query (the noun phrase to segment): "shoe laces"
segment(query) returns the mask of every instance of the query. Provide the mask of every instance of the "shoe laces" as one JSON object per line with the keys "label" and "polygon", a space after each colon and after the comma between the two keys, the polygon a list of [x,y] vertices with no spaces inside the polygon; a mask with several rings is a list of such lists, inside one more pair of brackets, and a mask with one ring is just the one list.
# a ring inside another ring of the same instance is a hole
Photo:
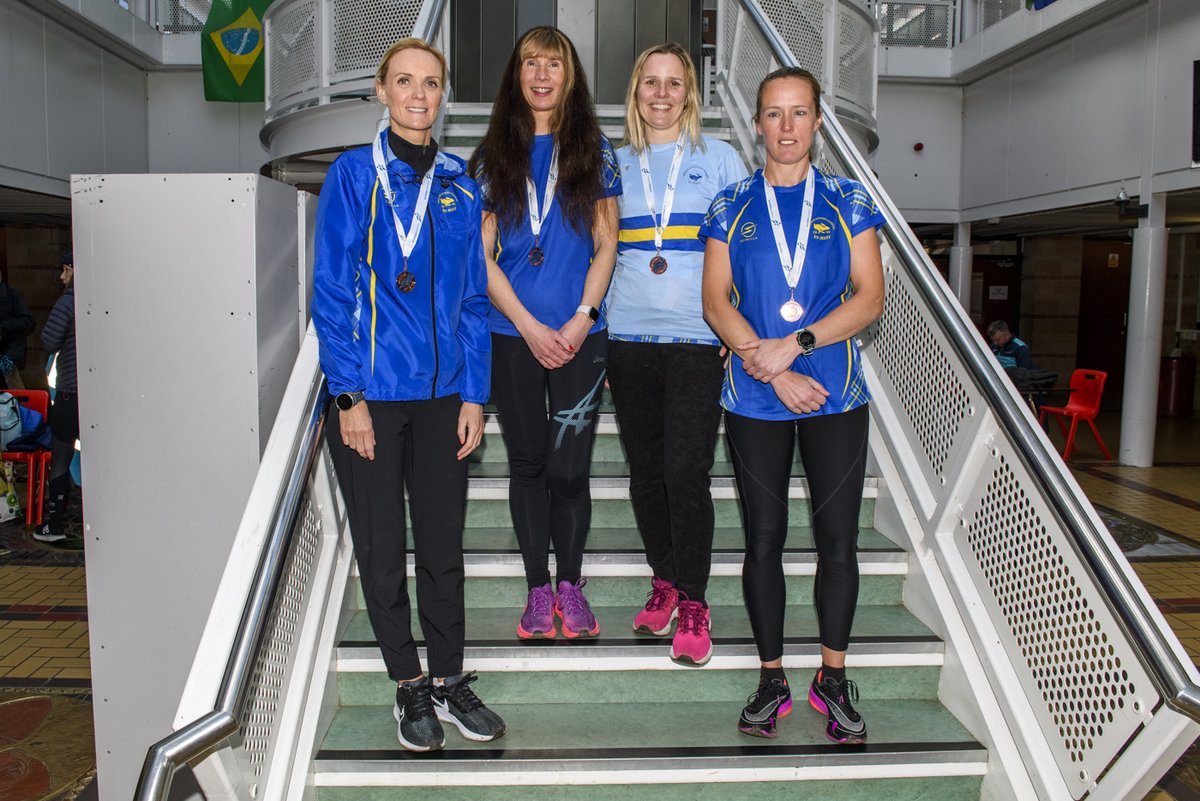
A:
{"label": "shoe laces", "polygon": [[440,693],[453,701],[457,707],[467,712],[472,712],[481,708],[485,705],[470,688],[469,684],[477,680],[476,672],[470,672],[462,675],[461,679],[452,684],[446,683],[439,688]]}
{"label": "shoe laces", "polygon": [[656,581],[652,585],[652,589],[647,595],[648,600],[645,606],[646,610],[657,611],[662,609],[668,605],[673,587],[669,583]]}
{"label": "shoe laces", "polygon": [[700,602],[682,601],[678,607],[678,631],[698,635],[702,634],[705,628],[704,607]]}
{"label": "shoe laces", "polygon": [[398,696],[404,713],[404,717],[412,721],[416,721],[435,714],[432,696],[432,690],[429,683],[426,681],[416,685],[398,687]]}
{"label": "shoe laces", "polygon": [[820,683],[826,686],[826,693],[832,697],[840,704],[853,711],[851,704],[859,702],[859,694],[856,683],[849,679],[837,680],[833,678],[824,678]]}
{"label": "shoe laces", "polygon": [[758,689],[747,698],[747,708],[753,711],[759,711],[772,700],[782,695],[786,685],[786,680],[773,679],[761,679]]}
{"label": "shoe laces", "polygon": [[535,616],[542,617],[549,615],[554,599],[554,592],[546,585],[530,589],[527,605],[529,609]]}
{"label": "shoe laces", "polygon": [[587,579],[581,578],[575,585],[568,583],[564,589],[561,584],[558,596],[559,607],[571,615],[579,615],[591,611],[586,599],[581,590],[586,585]]}

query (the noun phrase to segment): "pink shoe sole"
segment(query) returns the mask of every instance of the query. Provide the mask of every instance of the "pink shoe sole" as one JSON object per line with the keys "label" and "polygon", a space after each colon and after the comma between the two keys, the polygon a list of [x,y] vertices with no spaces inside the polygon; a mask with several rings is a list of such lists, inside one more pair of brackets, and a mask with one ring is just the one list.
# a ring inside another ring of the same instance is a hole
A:
{"label": "pink shoe sole", "polygon": [[[517,632],[518,637],[522,639],[553,639],[557,636],[557,632],[552,623],[551,628],[545,632],[538,630],[531,632],[527,631],[518,623]],[[564,634],[566,633],[564,628]]]}
{"label": "pink shoe sole", "polygon": [[599,635],[600,627],[598,620],[593,628],[589,630],[574,631],[568,627],[563,616],[556,608],[555,615],[560,619],[563,636],[569,639],[594,637]]}

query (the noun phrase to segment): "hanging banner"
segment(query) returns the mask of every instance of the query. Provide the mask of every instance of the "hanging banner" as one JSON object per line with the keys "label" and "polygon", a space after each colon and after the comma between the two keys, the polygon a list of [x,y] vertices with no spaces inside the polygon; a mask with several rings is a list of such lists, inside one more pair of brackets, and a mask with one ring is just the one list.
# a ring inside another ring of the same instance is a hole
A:
{"label": "hanging banner", "polygon": [[205,99],[211,101],[244,102],[263,102],[265,65],[263,27],[262,18],[271,0],[214,0],[202,30],[201,39],[202,68]]}

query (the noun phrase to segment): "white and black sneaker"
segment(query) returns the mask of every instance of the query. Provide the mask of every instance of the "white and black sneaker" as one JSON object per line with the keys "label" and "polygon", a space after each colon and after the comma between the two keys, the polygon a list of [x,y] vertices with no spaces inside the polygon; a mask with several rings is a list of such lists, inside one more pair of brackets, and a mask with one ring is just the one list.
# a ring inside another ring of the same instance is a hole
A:
{"label": "white and black sneaker", "polygon": [[401,683],[397,686],[394,716],[398,723],[398,740],[404,748],[417,752],[426,752],[441,749],[444,745],[444,731],[438,719],[432,695],[433,689],[428,678],[424,677],[417,681]]}
{"label": "white and black sneaker", "polygon": [[777,720],[790,714],[792,707],[792,699],[789,687],[785,678],[761,678],[758,689],[747,700],[747,704],[739,717],[738,730],[748,735],[769,738],[775,738]]}
{"label": "white and black sneaker", "polygon": [[473,672],[447,677],[444,684],[433,687],[433,701],[438,719],[454,725],[466,739],[479,742],[492,741],[502,736],[506,730],[505,722],[484,704],[468,686],[479,677]]}
{"label": "white and black sneaker", "polygon": [[851,702],[858,702],[858,692],[856,684],[848,679],[838,680],[831,677],[823,677],[819,671],[809,688],[809,701],[812,708],[827,717],[826,736],[834,742],[841,744],[862,744],[866,742],[867,728],[864,720],[854,708]]}

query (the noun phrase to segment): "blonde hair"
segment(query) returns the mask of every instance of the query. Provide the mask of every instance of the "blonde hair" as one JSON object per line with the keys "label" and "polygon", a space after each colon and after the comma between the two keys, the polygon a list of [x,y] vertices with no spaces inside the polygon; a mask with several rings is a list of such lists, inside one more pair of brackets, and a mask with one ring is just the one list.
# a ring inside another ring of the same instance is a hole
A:
{"label": "blonde hair", "polygon": [[684,67],[684,79],[686,96],[685,107],[680,117],[681,129],[695,148],[704,149],[701,131],[700,106],[701,102],[695,66],[686,49],[674,42],[667,42],[647,48],[637,58],[628,84],[625,103],[625,122],[624,133],[625,143],[630,145],[635,153],[643,152],[647,146],[644,123],[638,109],[637,92],[647,60],[650,56],[658,54],[672,55],[678,58]]}
{"label": "blonde hair", "polygon": [[448,67],[445,55],[437,48],[424,40],[414,37],[407,37],[399,40],[389,47],[381,59],[376,69],[375,80],[378,84],[386,83],[388,65],[392,57],[397,53],[407,49],[415,49],[424,51],[434,56],[440,64],[443,89],[448,79]]}

